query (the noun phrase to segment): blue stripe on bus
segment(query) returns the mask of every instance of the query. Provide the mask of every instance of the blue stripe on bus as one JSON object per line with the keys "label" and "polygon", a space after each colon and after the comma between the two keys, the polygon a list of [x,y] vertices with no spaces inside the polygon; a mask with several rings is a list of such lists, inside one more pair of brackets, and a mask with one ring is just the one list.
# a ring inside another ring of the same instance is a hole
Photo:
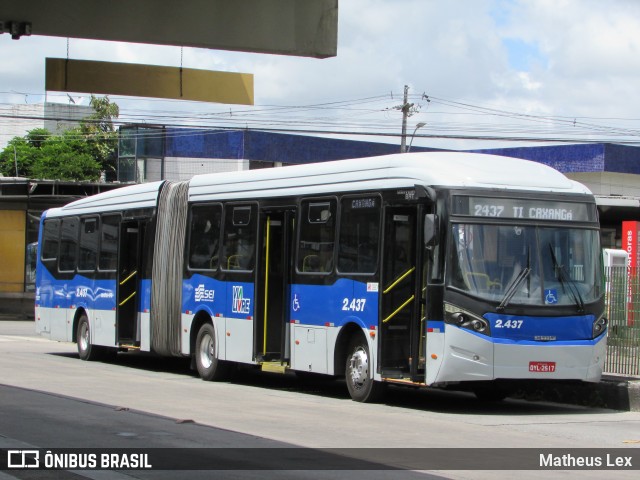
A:
{"label": "blue stripe on bus", "polygon": [[339,279],[332,285],[327,286],[319,285],[306,285],[296,284],[291,286],[290,318],[292,322],[308,325],[329,326],[341,326],[349,322],[355,322],[363,328],[377,328],[378,322],[378,295],[377,284],[356,281],[351,279]]}
{"label": "blue stripe on bus", "polygon": [[253,320],[255,316],[255,290],[253,282],[230,282],[217,280],[204,275],[196,274],[183,282],[182,299],[182,306],[183,312],[193,313],[204,309],[216,316]]}
{"label": "blue stripe on bus", "polygon": [[114,310],[116,305],[116,281],[112,279],[104,279],[96,280],[88,278],[80,274],[75,274],[72,279],[63,281],[57,280],[40,264],[42,271],[38,273],[39,277],[38,286],[36,293],[36,302],[39,306],[47,308],[71,308],[80,305],[99,310]]}
{"label": "blue stripe on bus", "polygon": [[[354,322],[365,328],[377,327],[378,319],[378,299],[377,284],[356,281],[349,279],[339,279],[332,285],[307,285],[297,284],[291,285],[291,289],[288,308],[290,321],[301,324],[315,326],[341,326],[349,322]],[[255,289],[253,283],[232,282],[220,281],[200,274],[196,274],[183,282],[183,312],[194,313],[202,309],[213,312],[214,316],[222,316],[238,318],[255,318]]]}
{"label": "blue stripe on bus", "polygon": [[[291,321],[306,325],[339,327],[349,322],[354,322],[366,329],[378,327],[378,306],[379,294],[375,284],[340,278],[334,285],[291,285],[289,312]],[[497,344],[538,345],[594,345],[603,339],[605,335],[591,339],[594,315],[558,317],[542,317],[503,315],[488,313],[483,316],[490,322],[492,338],[465,328],[466,332]],[[253,283],[219,281],[203,275],[195,275],[189,280],[183,282],[183,312],[194,312],[204,309],[213,316],[224,316],[230,318],[254,319],[255,313],[255,289]],[[41,268],[36,303],[42,307],[64,309],[84,305],[95,310],[114,310],[116,306],[116,281],[112,279],[94,280],[79,274],[64,282],[57,281],[45,268]],[[140,311],[148,311],[150,307],[151,280],[141,280],[139,300]],[[444,321],[429,320],[426,325],[428,331],[445,332]],[[446,328],[460,328],[448,324]]]}
{"label": "blue stripe on bus", "polygon": [[538,341],[551,340],[558,341],[591,340],[593,335],[592,330],[595,317],[591,315],[564,316],[558,317],[534,316],[505,315],[493,313],[488,313],[483,316],[490,324],[491,335],[496,341],[500,339],[522,341]]}

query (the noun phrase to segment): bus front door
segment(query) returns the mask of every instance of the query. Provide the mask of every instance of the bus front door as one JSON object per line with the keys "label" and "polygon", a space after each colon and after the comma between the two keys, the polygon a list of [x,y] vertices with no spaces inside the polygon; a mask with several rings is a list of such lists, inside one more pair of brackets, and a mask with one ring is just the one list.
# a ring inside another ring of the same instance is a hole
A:
{"label": "bus front door", "polygon": [[255,341],[254,348],[256,360],[262,364],[264,370],[283,371],[289,363],[290,356],[288,338],[289,332],[289,316],[292,246],[292,242],[294,227],[294,210],[284,209],[264,211],[262,217],[262,253],[258,270],[257,299],[257,312],[254,336]]}
{"label": "bus front door", "polygon": [[139,286],[141,276],[140,267],[140,256],[141,226],[139,221],[123,220],[120,229],[119,254],[117,285],[117,313],[116,317],[117,331],[117,345],[138,346],[139,312],[139,303],[140,299]]}
{"label": "bus front door", "polygon": [[381,278],[379,338],[378,343],[378,371],[383,378],[424,382],[424,360],[421,356],[420,342],[421,330],[421,308],[422,250],[419,246],[421,237],[419,222],[422,210],[420,206],[403,206],[401,207],[386,207],[384,213],[384,223],[383,254]]}

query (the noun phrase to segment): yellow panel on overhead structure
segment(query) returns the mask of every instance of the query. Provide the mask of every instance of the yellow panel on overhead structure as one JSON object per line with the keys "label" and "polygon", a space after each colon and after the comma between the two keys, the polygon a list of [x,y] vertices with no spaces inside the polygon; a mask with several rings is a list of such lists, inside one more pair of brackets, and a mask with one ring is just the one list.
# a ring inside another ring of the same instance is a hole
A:
{"label": "yellow panel on overhead structure", "polygon": [[0,257],[1,261],[0,272],[0,292],[24,292],[25,261],[25,243],[26,211],[2,210],[0,213]]}
{"label": "yellow panel on overhead structure", "polygon": [[233,104],[253,105],[254,101],[253,74],[223,72],[160,66],[52,58],[46,58],[46,90],[162,98]]}

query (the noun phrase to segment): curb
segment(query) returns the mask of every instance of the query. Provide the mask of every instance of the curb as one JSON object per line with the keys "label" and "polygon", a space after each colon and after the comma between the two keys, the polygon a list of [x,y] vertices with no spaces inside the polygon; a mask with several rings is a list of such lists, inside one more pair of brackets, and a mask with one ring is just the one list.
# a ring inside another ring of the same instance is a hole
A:
{"label": "curb", "polygon": [[551,383],[522,388],[511,397],[531,401],[540,401],[583,406],[594,408],[603,408],[624,411],[631,411],[636,412],[640,411],[640,378],[608,374],[604,374],[599,383]]}

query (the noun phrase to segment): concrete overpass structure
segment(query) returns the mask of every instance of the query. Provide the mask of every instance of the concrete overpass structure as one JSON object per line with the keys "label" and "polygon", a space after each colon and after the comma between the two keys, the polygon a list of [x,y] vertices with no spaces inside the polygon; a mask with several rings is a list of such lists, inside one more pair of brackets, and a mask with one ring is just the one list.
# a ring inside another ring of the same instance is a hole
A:
{"label": "concrete overpass structure", "polygon": [[106,2],[99,0],[55,0],[0,0],[0,19],[4,32],[16,38],[26,35],[38,35],[190,47],[323,58],[335,56],[337,51],[338,0],[185,0],[178,2],[171,0],[113,0]]}

